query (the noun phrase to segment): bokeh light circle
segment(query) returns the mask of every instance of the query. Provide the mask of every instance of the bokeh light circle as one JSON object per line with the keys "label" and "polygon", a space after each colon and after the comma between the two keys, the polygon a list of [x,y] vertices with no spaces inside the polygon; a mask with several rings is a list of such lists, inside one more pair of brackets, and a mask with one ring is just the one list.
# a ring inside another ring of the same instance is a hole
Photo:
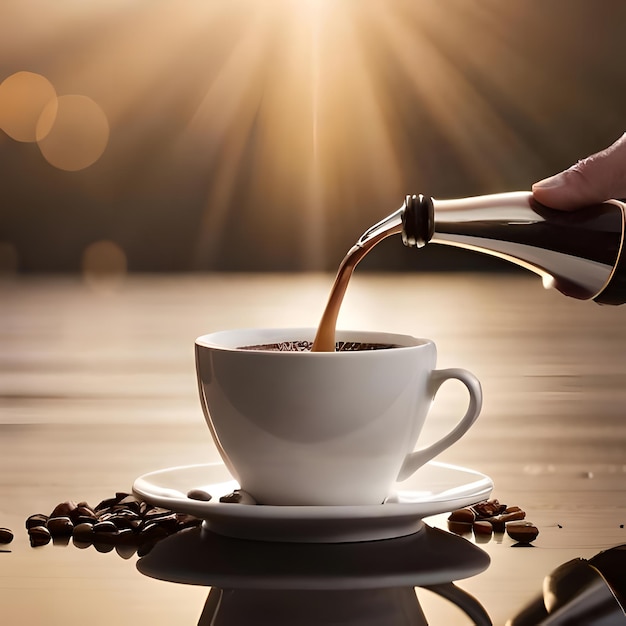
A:
{"label": "bokeh light circle", "polygon": [[0,128],[13,139],[22,142],[33,142],[37,140],[36,125],[44,108],[51,103],[54,108],[56,101],[56,92],[54,87],[45,77],[38,74],[26,71],[21,71],[8,76],[0,85]]}
{"label": "bokeh light circle", "polygon": [[77,171],[88,167],[98,160],[106,148],[109,137],[109,123],[106,115],[99,105],[87,96],[79,95],[64,95],[47,104],[41,113],[36,128],[36,138],[43,156],[52,165],[65,171]]}
{"label": "bokeh light circle", "polygon": [[98,240],[88,245],[85,249],[82,256],[82,272],[85,282],[95,290],[106,291],[119,285],[127,275],[127,257],[123,249],[116,243],[109,240]]}

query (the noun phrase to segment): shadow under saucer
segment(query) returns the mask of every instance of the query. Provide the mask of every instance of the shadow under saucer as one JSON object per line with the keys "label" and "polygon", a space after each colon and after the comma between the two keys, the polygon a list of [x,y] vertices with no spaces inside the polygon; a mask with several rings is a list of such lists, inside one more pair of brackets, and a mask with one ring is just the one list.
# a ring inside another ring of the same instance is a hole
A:
{"label": "shadow under saucer", "polygon": [[416,586],[428,589],[452,602],[480,625],[491,625],[491,620],[482,605],[472,596],[454,585],[454,581],[473,576],[485,570],[490,562],[488,555],[474,544],[451,533],[425,525],[420,532],[399,538],[359,543],[308,544],[243,540],[218,535],[204,528],[195,528],[182,531],[157,543],[149,553],[137,561],[137,568],[144,575],[171,582],[212,587],[199,623],[203,625],[230,626],[241,624],[340,624],[351,625],[396,624],[400,626],[418,626],[428,624],[414,590]]}

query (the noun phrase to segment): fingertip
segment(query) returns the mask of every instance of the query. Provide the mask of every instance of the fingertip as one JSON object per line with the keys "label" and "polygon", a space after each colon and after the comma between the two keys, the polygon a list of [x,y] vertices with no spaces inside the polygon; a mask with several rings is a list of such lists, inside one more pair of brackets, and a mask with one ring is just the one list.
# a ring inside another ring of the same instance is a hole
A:
{"label": "fingertip", "polygon": [[538,181],[532,185],[533,196],[536,201],[548,207],[561,210],[570,210],[577,207],[572,203],[572,199],[565,183],[565,173],[560,173]]}
{"label": "fingertip", "polygon": [[532,186],[533,196],[536,201],[550,208],[566,211],[575,210],[604,200],[595,191],[589,184],[587,180],[579,170],[578,165],[536,183]]}
{"label": "fingertip", "polygon": [[[560,188],[563,184],[563,179],[564,177],[563,172],[555,175],[545,178],[533,184],[532,187],[533,192],[536,191],[543,193],[545,190],[551,190]],[[550,191],[547,193],[551,193]]]}

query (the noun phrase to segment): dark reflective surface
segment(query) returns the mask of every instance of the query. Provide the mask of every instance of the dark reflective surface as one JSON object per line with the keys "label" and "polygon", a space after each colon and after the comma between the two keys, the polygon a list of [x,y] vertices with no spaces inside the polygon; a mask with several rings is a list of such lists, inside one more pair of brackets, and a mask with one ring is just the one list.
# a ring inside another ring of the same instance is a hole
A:
{"label": "dark reflective surface", "polygon": [[199,624],[383,624],[414,625],[428,623],[412,587],[424,587],[447,599],[478,624],[489,625],[491,620],[479,601],[454,585],[454,581],[476,575],[488,567],[490,559],[481,549],[464,539],[442,530],[425,525],[420,532],[403,538],[359,543],[331,544],[303,544],[249,541],[223,537],[203,528],[186,530],[161,541],[136,564],[139,571],[148,576],[173,582],[212,587]]}

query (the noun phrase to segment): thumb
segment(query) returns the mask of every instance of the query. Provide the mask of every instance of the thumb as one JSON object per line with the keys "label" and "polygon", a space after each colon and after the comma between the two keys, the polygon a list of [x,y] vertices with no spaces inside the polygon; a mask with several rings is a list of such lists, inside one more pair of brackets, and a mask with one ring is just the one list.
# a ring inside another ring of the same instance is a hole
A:
{"label": "thumb", "polygon": [[626,133],[618,140],[606,149],[580,161],[568,169],[534,184],[532,188],[534,198],[542,204],[557,209],[570,210],[602,202],[612,198],[626,198]]}

